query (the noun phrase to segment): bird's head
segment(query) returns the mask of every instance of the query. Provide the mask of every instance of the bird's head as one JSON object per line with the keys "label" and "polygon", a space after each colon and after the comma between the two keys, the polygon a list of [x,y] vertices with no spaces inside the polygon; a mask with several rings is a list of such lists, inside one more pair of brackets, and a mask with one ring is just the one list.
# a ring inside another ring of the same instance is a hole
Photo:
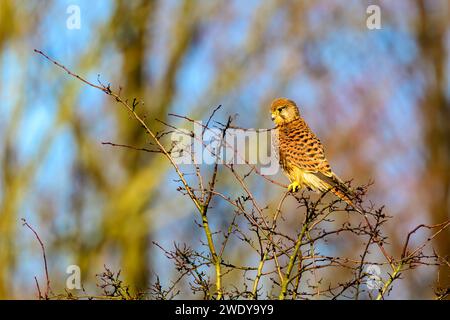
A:
{"label": "bird's head", "polygon": [[273,101],[271,105],[271,117],[276,125],[282,125],[286,123],[290,122],[299,118],[300,114],[297,106],[295,102],[291,100],[284,98],[278,98]]}

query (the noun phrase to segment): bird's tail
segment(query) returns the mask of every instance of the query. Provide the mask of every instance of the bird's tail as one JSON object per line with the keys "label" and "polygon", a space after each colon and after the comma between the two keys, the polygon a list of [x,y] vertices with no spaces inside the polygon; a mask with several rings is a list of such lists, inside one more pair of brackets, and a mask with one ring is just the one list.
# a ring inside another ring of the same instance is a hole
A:
{"label": "bird's tail", "polygon": [[362,209],[361,209],[355,205],[354,201],[352,200],[356,198],[356,195],[354,191],[341,181],[339,179],[339,181],[336,186],[332,186],[330,190],[331,192],[344,201],[358,212],[363,214]]}
{"label": "bird's tail", "polygon": [[348,196],[337,187],[332,187],[331,186],[330,191],[334,194],[339,198],[344,201],[348,204],[353,207],[355,207],[354,203],[353,202],[349,196]]}
{"label": "bird's tail", "polygon": [[325,182],[328,187],[327,189],[329,190],[339,198],[355,209],[356,211],[361,212],[361,210],[355,205],[353,200],[356,196],[355,192],[349,187],[337,176],[333,173],[329,176],[322,173],[318,173],[317,175],[321,180]]}

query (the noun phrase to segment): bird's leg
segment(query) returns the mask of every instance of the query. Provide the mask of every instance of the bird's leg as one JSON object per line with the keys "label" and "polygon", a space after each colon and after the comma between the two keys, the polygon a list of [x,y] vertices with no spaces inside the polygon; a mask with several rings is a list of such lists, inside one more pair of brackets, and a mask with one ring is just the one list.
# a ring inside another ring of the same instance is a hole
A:
{"label": "bird's leg", "polygon": [[288,191],[290,191],[294,193],[298,191],[299,191],[300,187],[300,184],[296,181],[292,182],[288,187]]}

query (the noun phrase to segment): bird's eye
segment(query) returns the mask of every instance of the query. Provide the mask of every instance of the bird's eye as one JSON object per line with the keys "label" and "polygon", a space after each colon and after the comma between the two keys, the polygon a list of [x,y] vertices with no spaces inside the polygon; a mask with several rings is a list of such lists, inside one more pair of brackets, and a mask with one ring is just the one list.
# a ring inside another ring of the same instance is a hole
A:
{"label": "bird's eye", "polygon": [[276,110],[279,112],[280,112],[286,107],[280,107]]}

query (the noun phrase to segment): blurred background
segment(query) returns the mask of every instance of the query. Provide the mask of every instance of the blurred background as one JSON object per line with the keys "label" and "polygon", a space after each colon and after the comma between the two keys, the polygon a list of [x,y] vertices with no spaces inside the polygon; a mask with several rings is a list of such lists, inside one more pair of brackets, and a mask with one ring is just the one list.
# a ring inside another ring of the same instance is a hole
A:
{"label": "blurred background", "polygon": [[[100,92],[72,78],[34,52],[34,48],[42,50],[77,73],[96,83],[97,77],[117,88],[121,86],[125,97],[136,97],[146,103],[138,109],[156,132],[161,126],[155,119],[167,120],[169,111],[205,121],[216,105],[223,105],[217,116],[218,120],[237,113],[236,125],[248,128],[272,128],[268,107],[273,98],[285,96],[296,101],[309,124],[321,139],[333,168],[344,179],[353,179],[356,184],[375,182],[367,198],[393,216],[385,231],[390,238],[389,250],[398,255],[409,230],[421,223],[438,223],[450,218],[450,92],[449,75],[450,23],[449,2],[445,0],[355,1],[342,0],[312,1],[192,1],[188,0],[148,1],[25,1],[1,0],[0,11],[0,298],[36,298],[35,275],[42,285],[45,281],[40,247],[33,234],[22,226],[20,218],[25,218],[37,231],[46,247],[53,291],[64,291],[67,265],[80,265],[83,284],[87,291],[96,289],[96,277],[105,264],[114,270],[122,270],[122,277],[134,288],[146,288],[157,273],[165,286],[176,274],[176,270],[152,241],[170,248],[174,241],[199,247],[203,238],[194,222],[195,208],[189,199],[177,192],[174,172],[163,156],[103,145],[104,140],[145,148],[147,139],[143,131],[120,106]],[[404,275],[405,281],[394,289],[389,298],[432,298],[436,281],[449,285],[449,270],[432,267]],[[278,201],[284,189],[256,180],[251,189],[267,202]],[[450,255],[450,233],[447,229],[432,243],[441,256]],[[230,218],[218,202],[211,213],[214,229],[225,225]],[[379,5],[381,28],[368,28],[368,5]],[[251,265],[251,256],[236,245],[228,256]],[[337,248],[343,256],[361,244],[345,243]],[[234,185],[223,176],[219,186],[233,192]],[[195,298],[187,287],[181,297]],[[274,179],[287,184],[287,179],[279,173]],[[286,213],[287,219],[296,219],[293,213]],[[425,239],[418,237],[412,243],[419,244]]]}

